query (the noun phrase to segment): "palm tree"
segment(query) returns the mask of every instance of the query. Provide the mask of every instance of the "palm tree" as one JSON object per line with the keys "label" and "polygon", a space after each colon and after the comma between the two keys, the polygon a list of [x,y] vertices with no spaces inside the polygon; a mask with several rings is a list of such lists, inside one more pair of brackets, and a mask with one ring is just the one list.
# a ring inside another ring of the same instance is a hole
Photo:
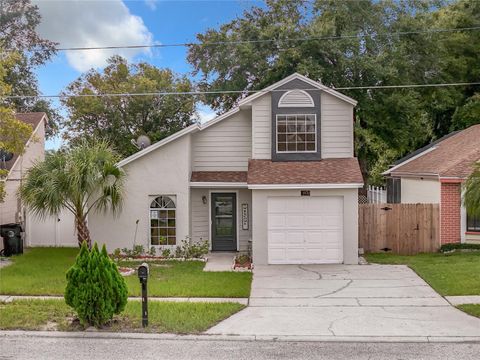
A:
{"label": "palm tree", "polygon": [[474,169],[472,173],[468,178],[465,183],[464,191],[464,196],[463,200],[468,213],[474,216],[480,217],[480,162],[478,162],[474,165]]}
{"label": "palm tree", "polygon": [[45,160],[37,163],[28,171],[19,191],[21,199],[30,211],[34,214],[41,217],[58,214],[62,209],[67,209],[74,214],[79,247],[84,240],[91,248],[91,240],[87,222],[87,215],[92,211],[104,211],[111,210],[114,214],[121,209],[123,188],[125,173],[116,164],[119,159],[118,155],[112,150],[106,142],[97,141],[93,142],[84,141],[68,150],[62,150],[46,154]]}

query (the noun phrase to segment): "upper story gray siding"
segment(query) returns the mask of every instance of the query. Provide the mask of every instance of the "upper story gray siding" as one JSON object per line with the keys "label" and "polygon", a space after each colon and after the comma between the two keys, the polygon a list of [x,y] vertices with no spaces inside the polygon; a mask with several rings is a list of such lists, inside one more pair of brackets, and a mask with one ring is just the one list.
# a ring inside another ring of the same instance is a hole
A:
{"label": "upper story gray siding", "polygon": [[[295,79],[255,99],[251,103],[251,107],[242,107],[240,111],[217,123],[192,135],[192,171],[247,171],[249,159],[270,159],[279,161],[300,160],[319,160],[323,158],[342,158],[354,156],[353,137],[353,105],[335,96],[321,90],[314,90],[312,85],[306,83],[299,79]],[[316,122],[317,144],[315,153],[292,153],[276,154],[276,116],[280,114],[316,114]],[[313,107],[302,107],[300,103],[293,107],[279,107],[278,103],[283,94],[295,89],[306,89],[313,101]]]}
{"label": "upper story gray siding", "polygon": [[245,109],[220,122],[192,135],[192,171],[246,171],[248,168],[248,161],[252,156],[252,143],[251,110]]}

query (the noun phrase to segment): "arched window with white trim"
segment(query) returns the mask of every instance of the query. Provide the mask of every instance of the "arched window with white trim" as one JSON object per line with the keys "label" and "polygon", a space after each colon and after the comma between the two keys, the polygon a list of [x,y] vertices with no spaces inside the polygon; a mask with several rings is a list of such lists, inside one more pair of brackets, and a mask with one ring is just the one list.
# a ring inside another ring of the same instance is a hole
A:
{"label": "arched window with white trim", "polygon": [[162,195],[155,198],[150,204],[150,245],[155,246],[176,245],[176,200],[175,196],[168,195]]}
{"label": "arched window with white trim", "polygon": [[296,89],[287,92],[283,94],[279,100],[278,105],[279,108],[294,107],[310,108],[315,106],[313,99],[310,94],[303,90]]}

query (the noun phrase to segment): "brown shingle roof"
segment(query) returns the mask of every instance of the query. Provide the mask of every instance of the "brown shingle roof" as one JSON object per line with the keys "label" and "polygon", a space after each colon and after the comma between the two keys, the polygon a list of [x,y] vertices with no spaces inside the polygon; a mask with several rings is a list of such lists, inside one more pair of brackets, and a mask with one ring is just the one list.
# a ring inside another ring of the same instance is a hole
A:
{"label": "brown shingle roof", "polygon": [[247,172],[243,171],[193,171],[191,177],[191,182],[220,182],[247,183]]}
{"label": "brown shingle roof", "polygon": [[[16,113],[15,115],[16,119],[17,119],[23,122],[32,126],[32,130],[35,130],[46,114],[43,112],[32,112],[30,113]],[[0,164],[0,168],[3,168],[9,171],[13,166],[15,162],[19,156],[18,154],[14,154],[13,158],[5,163],[6,164]]]}
{"label": "brown shingle roof", "polygon": [[406,163],[391,171],[391,175],[414,174],[434,174],[443,177],[456,177],[463,178],[468,177],[472,171],[472,166],[475,162],[480,160],[480,124],[472,126],[449,137],[435,144],[431,150],[416,158]]}
{"label": "brown shingle roof", "polygon": [[270,160],[249,160],[248,184],[337,184],[354,183],[363,184],[363,179],[357,158],[339,158],[337,159],[325,159],[318,161],[307,161],[273,162]]}

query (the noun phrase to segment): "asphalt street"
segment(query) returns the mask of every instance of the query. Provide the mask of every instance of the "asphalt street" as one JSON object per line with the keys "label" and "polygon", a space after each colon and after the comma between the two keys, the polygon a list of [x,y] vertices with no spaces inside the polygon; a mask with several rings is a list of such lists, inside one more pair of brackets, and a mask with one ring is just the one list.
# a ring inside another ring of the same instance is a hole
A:
{"label": "asphalt street", "polygon": [[67,360],[65,359],[86,360],[100,359],[105,360],[140,359],[144,360],[157,359],[214,359],[218,360],[227,359],[259,359],[351,359],[364,360],[386,359],[391,360],[424,359],[477,359],[480,352],[480,343],[349,343],[331,342],[327,343],[315,342],[236,341],[184,340],[132,339],[72,338],[37,337],[31,336],[12,336],[0,337],[0,360],[29,359]]}

